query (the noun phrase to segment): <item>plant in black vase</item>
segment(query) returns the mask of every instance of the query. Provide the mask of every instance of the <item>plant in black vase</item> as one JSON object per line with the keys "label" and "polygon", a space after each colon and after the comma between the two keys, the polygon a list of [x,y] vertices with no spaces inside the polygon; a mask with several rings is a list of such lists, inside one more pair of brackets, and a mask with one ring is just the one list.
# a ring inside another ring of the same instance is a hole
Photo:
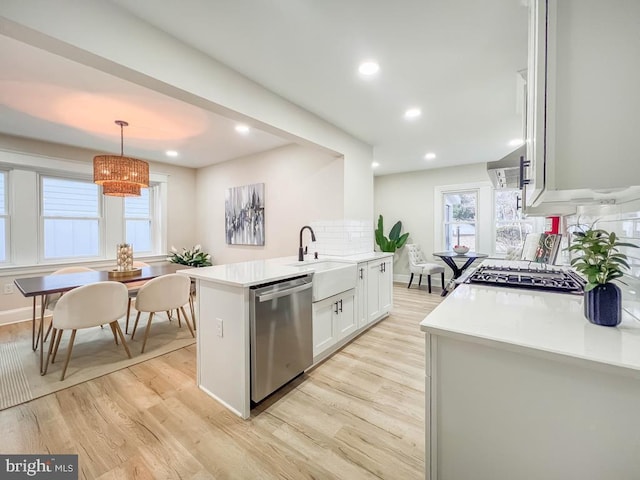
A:
{"label": "plant in black vase", "polygon": [[171,246],[171,254],[167,259],[169,262],[196,267],[212,266],[211,255],[202,251],[200,245],[196,245],[190,250],[185,248],[184,247],[180,253],[175,247]]}
{"label": "plant in black vase", "polygon": [[620,247],[638,248],[634,244],[620,241],[615,232],[608,232],[602,229],[595,229],[593,224],[590,228],[573,232],[573,240],[568,250],[580,253],[580,256],[571,260],[571,265],[586,278],[584,302],[584,314],[591,323],[607,326],[617,326],[621,320],[621,293],[619,287],[611,282],[623,276],[624,270],[629,268],[626,255],[620,252]]}

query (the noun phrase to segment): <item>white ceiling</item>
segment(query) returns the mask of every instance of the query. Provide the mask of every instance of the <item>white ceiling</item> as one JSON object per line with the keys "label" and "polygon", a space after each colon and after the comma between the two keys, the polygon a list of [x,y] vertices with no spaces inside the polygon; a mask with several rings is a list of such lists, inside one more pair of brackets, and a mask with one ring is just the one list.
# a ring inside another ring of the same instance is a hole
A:
{"label": "white ceiling", "polygon": [[[322,0],[245,0],[241,1],[183,0],[110,0],[117,5],[375,147],[376,175],[496,160],[513,149],[507,142],[522,135],[522,119],[516,108],[516,72],[527,67],[527,9],[523,0]],[[58,142],[103,151],[119,150],[119,131],[112,121],[119,117],[132,125],[125,130],[125,153],[144,158],[197,167],[272,148],[290,142],[258,130],[242,137],[233,130],[236,122],[4,37],[0,37],[0,132]],[[365,80],[356,73],[359,62],[374,57],[382,68],[376,77]],[[403,117],[404,110],[413,106],[421,107],[423,116],[409,123]],[[180,150],[180,158],[167,160],[165,149]],[[424,153],[436,152],[436,160],[425,161]]]}

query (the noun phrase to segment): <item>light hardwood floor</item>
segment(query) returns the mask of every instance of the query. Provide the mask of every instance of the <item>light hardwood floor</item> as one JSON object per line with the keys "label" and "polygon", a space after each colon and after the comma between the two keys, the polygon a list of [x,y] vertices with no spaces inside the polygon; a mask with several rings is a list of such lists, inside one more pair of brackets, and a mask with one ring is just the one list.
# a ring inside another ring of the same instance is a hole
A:
{"label": "light hardwood floor", "polygon": [[[80,479],[349,479],[424,479],[424,341],[418,323],[442,301],[437,288],[433,294],[397,283],[394,287],[394,308],[392,314],[313,370],[295,380],[254,409],[250,420],[242,421],[198,389],[195,383],[195,345],[0,412],[0,453],[79,453]],[[16,327],[0,327],[0,343],[16,333]]]}

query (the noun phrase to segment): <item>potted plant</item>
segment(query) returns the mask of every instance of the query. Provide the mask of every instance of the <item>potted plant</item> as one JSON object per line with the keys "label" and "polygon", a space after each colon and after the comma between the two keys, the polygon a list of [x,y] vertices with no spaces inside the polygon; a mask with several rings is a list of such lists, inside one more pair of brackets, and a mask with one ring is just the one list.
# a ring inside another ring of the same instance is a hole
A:
{"label": "potted plant", "polygon": [[606,326],[617,326],[621,320],[621,293],[619,287],[611,282],[623,276],[623,270],[629,268],[626,255],[619,251],[620,247],[630,247],[637,248],[637,245],[625,242],[621,242],[614,232],[597,229],[592,227],[573,232],[573,241],[568,250],[582,254],[571,261],[571,265],[586,278],[584,298],[584,314],[591,323]]}
{"label": "potted plant", "polygon": [[171,254],[167,259],[169,262],[196,267],[212,266],[210,254],[203,252],[200,245],[196,245],[190,250],[183,248],[181,254],[173,245],[171,248]]}
{"label": "potted plant", "polygon": [[409,236],[409,233],[400,234],[402,227],[401,221],[396,222],[389,234],[389,239],[384,235],[383,220],[383,216],[379,214],[378,223],[378,227],[375,231],[375,239],[376,243],[380,248],[382,252],[394,252],[405,244]]}

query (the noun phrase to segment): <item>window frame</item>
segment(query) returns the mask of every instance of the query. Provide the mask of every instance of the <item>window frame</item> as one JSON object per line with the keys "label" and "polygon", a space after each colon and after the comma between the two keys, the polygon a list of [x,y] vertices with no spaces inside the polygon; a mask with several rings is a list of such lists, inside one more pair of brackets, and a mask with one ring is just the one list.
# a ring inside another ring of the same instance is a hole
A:
{"label": "window frame", "polygon": [[[97,217],[45,217],[44,212],[44,179],[51,178],[72,181],[76,181],[88,183],[93,183],[91,179],[81,175],[77,175],[60,173],[55,173],[37,172],[38,206],[38,245],[37,264],[45,264],[65,262],[65,263],[72,262],[99,260],[105,258],[105,214],[104,195],[102,195],[102,188],[98,186],[97,191],[98,208]],[[98,253],[94,256],[80,256],[45,258],[45,220],[53,218],[79,220],[98,220]]]}
{"label": "window frame", "polygon": [[[160,193],[160,184],[151,181],[149,187],[147,188],[149,195],[149,212],[150,236],[149,243],[151,246],[151,251],[137,251],[134,247],[134,255],[141,253],[147,255],[156,255],[160,250],[161,242],[158,241],[161,234],[160,231],[160,226],[161,222],[157,214],[159,209],[158,200]],[[145,218],[138,217],[130,218],[126,217],[126,199],[123,199],[122,204],[122,224],[123,238],[126,242],[127,234],[127,229],[126,225],[128,219],[140,220]]]}
{"label": "window frame", "polygon": [[[74,258],[43,261],[39,252],[42,248],[40,241],[41,236],[39,175],[43,175],[92,181],[92,162],[10,150],[0,148],[0,170],[5,170],[8,174],[7,194],[10,219],[7,231],[10,262],[0,264],[0,275],[36,275],[49,272],[60,266],[79,264],[99,269],[113,266],[115,259],[115,246],[122,241],[123,229],[122,198],[101,195],[103,206],[103,230],[100,234],[103,241],[101,256],[84,259]],[[166,260],[168,240],[168,229],[167,224],[169,213],[168,195],[170,174],[150,172],[150,180],[157,188],[154,205],[156,218],[154,253],[140,256],[140,260],[149,262]]]}
{"label": "window frame", "polygon": [[[477,251],[479,243],[478,226],[479,204],[479,189],[467,189],[465,190],[450,190],[442,192],[441,208],[442,210],[442,243],[444,250],[448,251],[453,249],[454,243],[449,250],[447,247],[447,236],[448,226],[453,225],[473,225],[475,233],[475,248],[470,250]],[[475,196],[475,216],[473,222],[467,221],[447,221],[444,209],[448,206],[445,200],[445,196],[454,195],[456,194],[471,194]]]}
{"label": "window frame", "polygon": [[[493,222],[492,255],[498,258],[503,258],[507,255],[506,253],[498,252],[496,248],[497,244],[497,236],[498,224],[496,202],[498,192],[510,191],[514,193],[521,191],[518,189],[494,189],[493,194],[493,199],[492,203],[493,207]],[[520,208],[520,220],[504,221],[499,221],[502,223],[508,223],[512,224],[515,223],[532,225],[532,233],[536,233],[537,231],[542,232],[544,228],[544,217],[524,217]],[[521,249],[524,244],[525,237]]]}

